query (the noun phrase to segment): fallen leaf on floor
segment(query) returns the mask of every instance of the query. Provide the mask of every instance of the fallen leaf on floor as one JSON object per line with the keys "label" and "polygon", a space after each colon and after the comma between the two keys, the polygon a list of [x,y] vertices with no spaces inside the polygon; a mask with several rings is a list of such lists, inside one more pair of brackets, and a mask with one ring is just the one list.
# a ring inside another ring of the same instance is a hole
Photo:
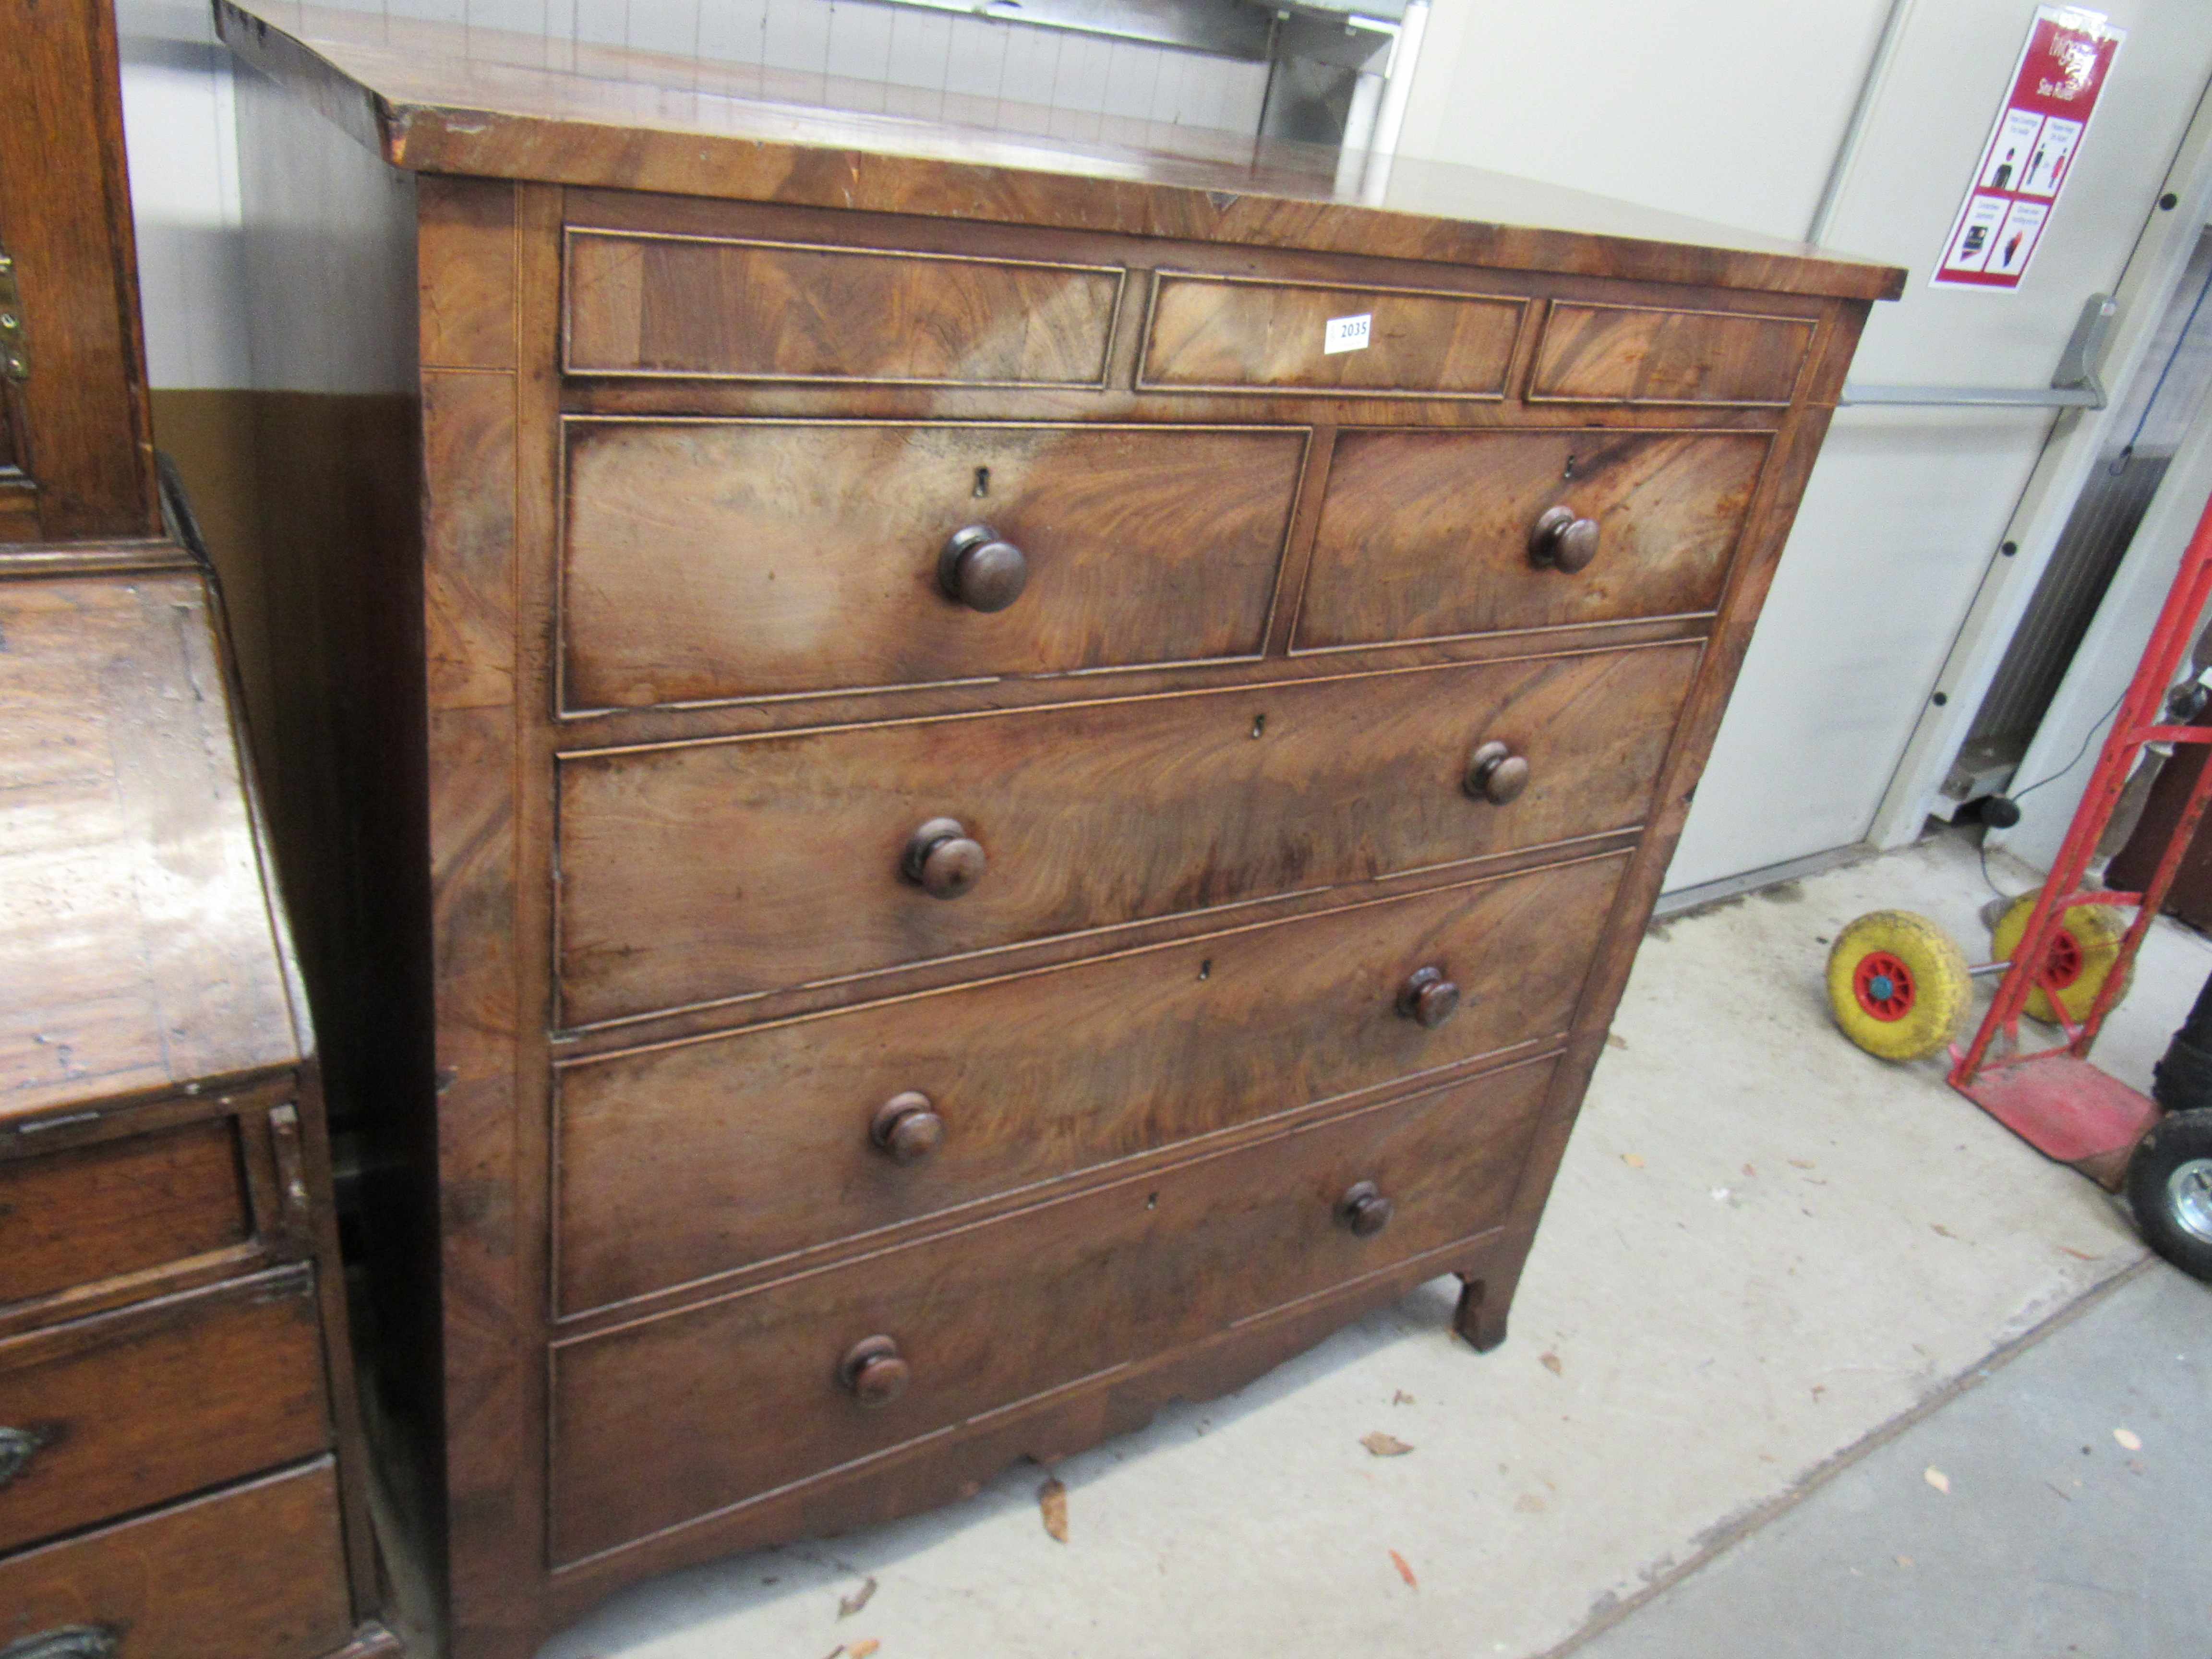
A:
{"label": "fallen leaf on floor", "polygon": [[1951,1489],[1949,1479],[1942,1471],[1931,1466],[1923,1471],[1923,1478],[1928,1485],[1940,1492],[1948,1494]]}
{"label": "fallen leaf on floor", "polygon": [[1811,1389],[1811,1396],[1817,1401],[1827,1390],[1826,1385],[1814,1385]]}
{"label": "fallen leaf on floor", "polygon": [[1646,1162],[1641,1156],[1632,1153],[1624,1153],[1621,1160],[1631,1168],[1644,1168]]}
{"label": "fallen leaf on floor", "polygon": [[1897,1565],[1905,1568],[1911,1568],[1914,1565],[1913,1558],[1908,1555],[1899,1554],[1895,1557]]}
{"label": "fallen leaf on floor", "polygon": [[1955,1239],[1957,1236],[1950,1231],[1947,1227],[1940,1224],[1930,1224],[1933,1231],[1944,1237]]}
{"label": "fallen leaf on floor", "polygon": [[2138,1436],[2126,1427],[2118,1427],[2112,1431],[2113,1438],[2123,1449],[2131,1451],[2141,1451],[2143,1443]]}
{"label": "fallen leaf on floor", "polygon": [[1545,1501],[1541,1497],[1533,1493],[1526,1493],[1517,1499],[1515,1507],[1517,1511],[1527,1513],[1541,1512],[1546,1507]]}
{"label": "fallen leaf on floor", "polygon": [[840,1599],[837,1616],[842,1620],[857,1613],[866,1607],[878,1588],[878,1581],[872,1575],[866,1577],[860,1588],[852,1595]]}
{"label": "fallen leaf on floor", "polygon": [[1066,1486],[1054,1476],[1047,1480],[1038,1490],[1038,1500],[1044,1530],[1056,1541],[1065,1544],[1068,1540],[1068,1503]]}
{"label": "fallen leaf on floor", "polygon": [[1802,1170],[1809,1170],[1816,1167],[1814,1161],[1799,1158],[1791,1158],[1788,1160],[1791,1166]]}
{"label": "fallen leaf on floor", "polygon": [[1397,1571],[1408,1588],[1418,1589],[1418,1580],[1415,1574],[1402,1555],[1394,1549],[1390,1549],[1388,1553]]}
{"label": "fallen leaf on floor", "polygon": [[1378,1430],[1362,1437],[1360,1443],[1372,1455],[1379,1457],[1390,1457],[1406,1455],[1414,1449],[1413,1446]]}
{"label": "fallen leaf on floor", "polygon": [[850,1647],[848,1659],[869,1659],[878,1651],[881,1644],[877,1639],[868,1638]]}
{"label": "fallen leaf on floor", "polygon": [[2060,1246],[2062,1252],[2078,1260],[2087,1262],[2094,1262],[2100,1259],[2098,1256],[2070,1247]]}
{"label": "fallen leaf on floor", "polygon": [[1756,1178],[1757,1172],[1754,1165],[1747,1162],[1742,1165],[1742,1174],[1747,1177]]}
{"label": "fallen leaf on floor", "polygon": [[1398,1390],[1394,1393],[1393,1405],[1410,1405],[1415,1403],[1415,1396],[1403,1390]]}
{"label": "fallen leaf on floor", "polygon": [[1626,1049],[1630,1046],[1626,1039],[1617,1033],[1608,1032],[1606,1040],[1607,1046],[1620,1049]]}
{"label": "fallen leaf on floor", "polygon": [[1547,1352],[1540,1356],[1540,1363],[1547,1369],[1555,1375],[1563,1375],[1563,1362],[1555,1352]]}

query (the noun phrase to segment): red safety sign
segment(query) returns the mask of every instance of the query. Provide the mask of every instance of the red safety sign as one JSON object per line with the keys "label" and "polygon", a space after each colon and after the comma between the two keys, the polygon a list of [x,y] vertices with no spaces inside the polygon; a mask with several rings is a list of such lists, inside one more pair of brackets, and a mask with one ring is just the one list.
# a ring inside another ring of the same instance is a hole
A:
{"label": "red safety sign", "polygon": [[1930,284],[2012,290],[2021,283],[2079,149],[2125,32],[2108,25],[2103,15],[2069,7],[2039,7],[2011,84]]}

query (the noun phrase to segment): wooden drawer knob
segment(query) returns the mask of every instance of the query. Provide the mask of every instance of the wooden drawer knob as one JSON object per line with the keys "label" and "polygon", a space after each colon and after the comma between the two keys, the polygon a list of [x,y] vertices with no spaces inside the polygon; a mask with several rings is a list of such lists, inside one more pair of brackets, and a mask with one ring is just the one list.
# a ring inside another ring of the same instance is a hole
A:
{"label": "wooden drawer knob", "polygon": [[1522,793],[1530,780],[1530,766],[1525,757],[1514,755],[1505,743],[1492,739],[1479,745],[1471,755],[1464,784],[1468,795],[1499,805],[1510,804]]}
{"label": "wooden drawer knob", "polygon": [[928,820],[915,831],[906,845],[902,865],[902,874],[935,898],[953,899],[968,892],[983,875],[988,862],[984,850],[957,819],[944,817]]}
{"label": "wooden drawer knob", "polygon": [[26,1472],[44,1443],[40,1437],[27,1431],[8,1426],[0,1426],[0,1488],[4,1488]]}
{"label": "wooden drawer knob", "polygon": [[1025,587],[1028,572],[1026,558],[1019,548],[1000,537],[989,526],[978,524],[957,531],[941,550],[938,571],[940,587],[948,598],[978,612],[991,613],[1005,610],[1018,599]]}
{"label": "wooden drawer knob", "polygon": [[909,1090],[893,1096],[878,1108],[871,1124],[872,1140],[896,1163],[914,1164],[933,1151],[943,1139],[944,1125],[927,1095]]}
{"label": "wooden drawer knob", "polygon": [[899,1353],[894,1339],[884,1334],[866,1338],[849,1349],[839,1365],[839,1380],[864,1408],[878,1408],[888,1405],[903,1393],[911,1379],[910,1366]]}
{"label": "wooden drawer knob", "polygon": [[1444,1024],[1456,1012],[1460,998],[1459,988],[1446,977],[1440,968],[1429,966],[1419,969],[1408,977],[1397,999],[1396,1012],[1426,1029],[1434,1029]]}
{"label": "wooden drawer knob", "polygon": [[96,1626],[72,1626],[38,1633],[10,1644],[3,1650],[6,1659],[114,1659],[119,1650],[115,1633]]}
{"label": "wooden drawer knob", "polygon": [[1340,1201],[1335,1213],[1340,1223],[1358,1237],[1369,1238],[1381,1232],[1388,1224],[1395,1210],[1392,1201],[1382,1194],[1375,1182],[1363,1180],[1349,1188]]}
{"label": "wooden drawer knob", "polygon": [[1600,548],[1600,525],[1594,520],[1578,517],[1570,507],[1561,505],[1546,509],[1531,529],[1528,545],[1530,559],[1534,565],[1571,574],[1581,571],[1593,561]]}

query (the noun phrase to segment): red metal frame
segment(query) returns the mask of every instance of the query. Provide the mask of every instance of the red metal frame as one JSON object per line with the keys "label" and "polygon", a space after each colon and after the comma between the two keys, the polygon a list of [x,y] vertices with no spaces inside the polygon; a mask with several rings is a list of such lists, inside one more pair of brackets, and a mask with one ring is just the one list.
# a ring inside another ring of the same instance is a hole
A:
{"label": "red metal frame", "polygon": [[[2040,1148],[2116,1186],[2129,1152],[2158,1113],[2154,1103],[2097,1072],[2086,1060],[2112,1006],[2125,987],[2130,969],[2212,797],[2212,763],[2202,769],[2149,884],[2141,893],[2083,889],[2088,866],[2142,748],[2151,743],[2212,744],[2212,728],[2163,724],[2165,697],[2212,601],[2212,501],[2208,501],[2057,857],[1991,1006],[1967,1050],[1956,1055],[1949,1083]],[[2059,1000],[2051,969],[2066,912],[2081,905],[2133,906],[2136,910],[2117,959],[2083,1020],[2076,1026]],[[2022,1053],[2018,1024],[2027,997],[2042,985],[2067,1036],[2060,1046]],[[1992,1056],[2001,1034],[2005,1049]]]}

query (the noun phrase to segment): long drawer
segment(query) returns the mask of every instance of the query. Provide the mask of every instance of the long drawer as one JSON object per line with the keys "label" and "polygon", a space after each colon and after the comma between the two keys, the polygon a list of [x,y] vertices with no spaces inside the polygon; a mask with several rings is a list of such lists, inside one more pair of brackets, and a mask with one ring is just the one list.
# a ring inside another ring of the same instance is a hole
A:
{"label": "long drawer", "polygon": [[[562,1067],[558,1079],[556,1248],[560,1307],[572,1313],[896,1224],[1299,1107],[1563,1034],[1626,861],[1620,854],[1510,878],[1360,904],[1324,915],[1256,925],[925,994]],[[1450,1001],[1432,992],[1424,1017],[1419,989],[1449,985]]]}
{"label": "long drawer", "polygon": [[1481,1235],[1504,1217],[1553,1068],[1543,1063],[1347,1115],[902,1248],[556,1347],[553,1357],[551,1544],[556,1564],[571,1562],[1169,1348],[1200,1340],[1278,1306]]}
{"label": "long drawer", "polygon": [[0,1560],[0,1651],[22,1642],[28,1654],[106,1656],[112,1659],[320,1659],[345,1645],[352,1634],[334,1466],[327,1459]]}
{"label": "long drawer", "polygon": [[[1262,647],[1307,441],[1304,428],[814,421],[604,421],[565,422],[566,518],[561,568],[562,706],[578,711],[1256,655]],[[972,526],[974,550],[947,564],[946,545]]]}
{"label": "long drawer", "polygon": [[[579,1025],[1288,892],[1334,886],[1639,824],[1699,651],[1692,645],[1379,672],[1261,686],[563,757],[559,768],[561,1016]],[[1477,751],[1526,763],[1525,787],[1502,804],[1470,782]],[[955,840],[965,854],[939,898],[924,886]]]}
{"label": "long drawer", "polygon": [[[1771,441],[1765,434],[1480,433],[1368,430],[1340,434],[1329,469],[1317,536],[1292,646],[1310,649],[1535,628],[1570,626],[1714,610]],[[1595,547],[1570,554],[1565,568],[1544,537],[1547,514],[1586,523]]]}
{"label": "long drawer", "polygon": [[0,1342],[0,1552],[141,1509],[319,1453],[331,1443],[313,1273],[303,1266]]}

